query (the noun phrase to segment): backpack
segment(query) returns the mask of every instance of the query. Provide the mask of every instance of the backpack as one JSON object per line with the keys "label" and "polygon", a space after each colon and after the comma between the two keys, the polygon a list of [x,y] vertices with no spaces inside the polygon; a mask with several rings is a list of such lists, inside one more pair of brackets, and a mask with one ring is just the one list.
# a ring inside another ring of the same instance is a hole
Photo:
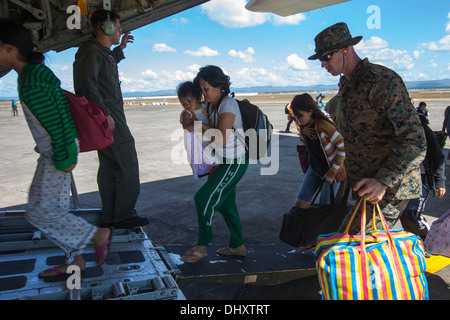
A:
{"label": "backpack", "polygon": [[[256,160],[265,156],[269,147],[272,135],[273,127],[268,118],[257,106],[249,102],[247,99],[241,100],[237,100],[241,114],[245,138],[245,144],[249,158],[249,159]],[[242,136],[240,138],[242,142]]]}

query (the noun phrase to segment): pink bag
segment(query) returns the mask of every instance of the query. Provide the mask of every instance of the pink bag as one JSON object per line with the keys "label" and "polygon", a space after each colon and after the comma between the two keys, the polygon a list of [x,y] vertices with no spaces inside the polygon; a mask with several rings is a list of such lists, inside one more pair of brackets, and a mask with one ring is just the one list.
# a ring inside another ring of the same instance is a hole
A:
{"label": "pink bag", "polygon": [[105,116],[103,107],[88,101],[85,97],[78,96],[68,91],[63,90],[69,103],[70,109],[75,126],[78,133],[78,137],[80,146],[80,152],[84,152],[104,149],[114,142],[112,130],[110,129]]}
{"label": "pink bag", "polygon": [[195,133],[196,132],[189,132],[185,130],[184,137],[185,148],[187,152],[188,156],[188,161],[193,171],[193,175],[196,180],[200,177],[208,175],[214,165],[214,160],[205,152],[201,142]]}
{"label": "pink bag", "polygon": [[440,255],[450,257],[450,210],[443,214],[439,219],[435,220],[432,224],[425,240],[425,247],[429,250],[431,254],[436,255]]}

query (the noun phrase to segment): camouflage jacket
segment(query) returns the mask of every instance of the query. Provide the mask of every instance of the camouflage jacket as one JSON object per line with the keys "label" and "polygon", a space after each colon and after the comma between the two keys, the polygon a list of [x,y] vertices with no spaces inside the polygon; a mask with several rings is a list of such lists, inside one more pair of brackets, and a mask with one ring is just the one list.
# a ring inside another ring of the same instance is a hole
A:
{"label": "camouflage jacket", "polygon": [[387,186],[385,198],[394,199],[410,199],[419,197],[421,193],[421,179],[419,165],[423,160],[426,152],[426,142],[424,132],[415,109],[412,105],[405,85],[400,76],[393,71],[383,66],[370,63],[365,58],[356,68],[350,79],[342,76],[340,85],[342,94],[341,117],[338,127],[344,137],[347,157],[345,162],[351,186],[363,178],[374,178],[379,180]]}

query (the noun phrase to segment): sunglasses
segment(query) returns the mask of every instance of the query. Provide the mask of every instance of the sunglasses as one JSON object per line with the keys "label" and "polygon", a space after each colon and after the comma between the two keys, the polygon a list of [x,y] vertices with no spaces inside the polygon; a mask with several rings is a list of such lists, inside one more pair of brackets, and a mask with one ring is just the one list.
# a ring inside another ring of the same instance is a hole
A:
{"label": "sunglasses", "polygon": [[325,55],[320,58],[319,57],[319,61],[324,62],[328,62],[332,57],[335,53],[339,52],[339,50],[335,51],[329,53]]}

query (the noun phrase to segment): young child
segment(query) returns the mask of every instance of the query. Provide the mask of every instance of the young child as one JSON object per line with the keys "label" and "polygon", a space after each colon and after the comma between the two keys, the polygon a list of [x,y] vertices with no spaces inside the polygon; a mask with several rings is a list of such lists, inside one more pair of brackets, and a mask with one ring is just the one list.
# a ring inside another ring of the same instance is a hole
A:
{"label": "young child", "polygon": [[178,86],[177,91],[178,98],[183,108],[180,117],[180,123],[184,126],[182,127],[190,132],[194,130],[194,121],[200,121],[205,124],[209,125],[209,120],[208,113],[206,109],[206,104],[202,100],[202,95],[200,87],[191,82],[192,81],[187,81],[182,83]]}
{"label": "young child", "polygon": [[196,121],[201,121],[202,133],[209,128],[209,118],[206,105],[202,100],[202,93],[199,86],[190,81],[187,81],[180,84],[177,89],[178,98],[183,108],[180,117],[180,122],[185,130],[184,141],[185,139],[185,147],[188,154],[188,159],[193,171],[194,179],[207,175],[211,171],[214,161],[208,155],[203,152],[205,147],[204,143],[208,144],[208,141],[203,142],[202,136],[196,135],[201,132],[194,132]]}
{"label": "young child", "polygon": [[27,208],[25,216],[29,223],[35,227],[64,250],[66,257],[66,263],[43,271],[38,276],[44,278],[65,274],[69,265],[76,265],[83,271],[86,267],[86,263],[82,256],[83,250],[92,240],[96,249],[97,265],[101,265],[105,260],[108,254],[111,241],[112,230],[108,228],[99,228],[89,223],[84,219],[69,213],[71,177],[70,172],[76,167],[78,151],[78,135],[70,113],[69,104],[60,86],[61,82],[43,63],[45,56],[37,50],[27,29],[10,21],[2,20],[0,24],[0,65],[8,66],[16,71],[18,75],[18,92],[25,117],[40,154],[36,171],[30,188]]}

